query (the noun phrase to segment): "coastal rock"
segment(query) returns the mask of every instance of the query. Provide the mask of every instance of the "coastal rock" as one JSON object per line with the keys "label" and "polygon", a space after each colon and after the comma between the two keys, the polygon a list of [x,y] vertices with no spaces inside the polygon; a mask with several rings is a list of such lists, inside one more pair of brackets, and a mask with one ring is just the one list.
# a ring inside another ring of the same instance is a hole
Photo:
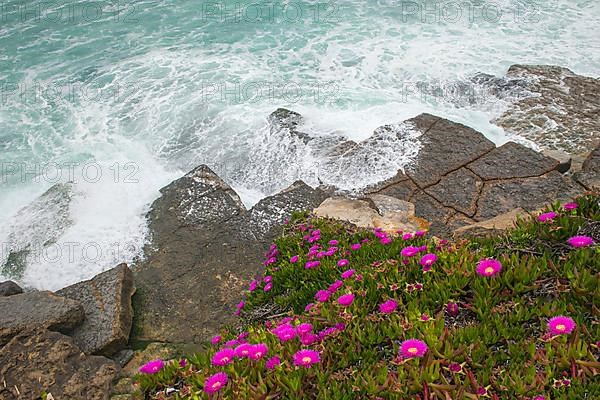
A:
{"label": "coastal rock", "polygon": [[594,150],[593,150],[583,163],[581,170],[576,176],[577,181],[583,185],[589,190],[600,191],[600,145]]}
{"label": "coastal rock", "polygon": [[85,356],[70,338],[59,333],[42,330],[24,333],[13,338],[0,352],[0,399],[7,400],[36,400],[43,392],[50,393],[55,399],[84,400],[108,400],[112,383],[118,372],[119,368],[112,360],[99,356]]}
{"label": "coastal rock", "polygon": [[455,239],[468,238],[466,237],[475,238],[482,238],[495,236],[513,227],[518,217],[527,214],[522,208],[518,208],[497,216],[493,218],[461,227],[455,230],[453,235]]}
{"label": "coastal rock", "polygon": [[425,188],[436,183],[445,175],[479,158],[495,148],[494,144],[482,134],[467,126],[441,118],[432,116],[428,114],[422,114],[408,121],[417,126],[426,127],[420,138],[422,147],[414,164],[408,168],[406,173],[419,188]]}
{"label": "coastal rock", "polygon": [[90,280],[78,283],[60,290],[56,294],[78,302],[82,304],[85,312],[85,319],[83,323],[74,329],[70,335],[82,351],[88,354],[112,355],[123,348],[127,344],[132,324],[133,312],[131,304],[131,298],[135,290],[133,282],[133,274],[126,264],[122,264],[100,274]]}
{"label": "coastal rock", "polygon": [[443,205],[452,208],[469,216],[473,216],[477,209],[476,201],[483,185],[483,181],[479,177],[469,170],[465,168],[461,168],[442,177],[437,184],[426,189],[425,191]]}
{"label": "coastal rock", "polygon": [[555,150],[549,149],[544,151],[543,149],[542,154],[558,161],[558,166],[557,164],[556,170],[561,173],[565,173],[569,171],[573,163],[573,156],[565,152],[560,150]]}
{"label": "coastal rock", "polygon": [[572,154],[585,152],[598,145],[600,141],[600,79],[578,75],[564,67],[537,65],[512,65],[505,76],[511,80],[520,80],[523,87],[518,90],[519,98],[510,106],[506,112],[492,122],[502,127],[508,132],[531,140],[544,149],[562,150]]}
{"label": "coastal rock", "polygon": [[6,281],[0,283],[0,297],[6,297],[14,295],[23,293],[23,291],[19,285],[12,281]]}
{"label": "coastal rock", "polygon": [[258,203],[251,210],[246,211],[234,191],[207,167],[201,166],[189,174],[196,175],[201,170],[201,179],[181,179],[161,190],[162,197],[156,200],[149,213],[149,226],[153,239],[145,260],[134,268],[137,291],[133,299],[135,314],[131,340],[154,341],[173,343],[202,343],[218,332],[223,325],[233,322],[233,316],[242,291],[246,289],[247,282],[261,271],[265,252],[278,230],[278,226],[296,210],[313,209],[327,196],[320,189],[313,189],[301,182],[297,182],[287,189]]}
{"label": "coastal rock", "polygon": [[13,337],[22,332],[38,328],[45,328],[63,333],[69,333],[84,320],[84,311],[82,305],[78,302],[64,298],[46,291],[19,294],[7,297],[0,297],[0,346],[4,345]]}

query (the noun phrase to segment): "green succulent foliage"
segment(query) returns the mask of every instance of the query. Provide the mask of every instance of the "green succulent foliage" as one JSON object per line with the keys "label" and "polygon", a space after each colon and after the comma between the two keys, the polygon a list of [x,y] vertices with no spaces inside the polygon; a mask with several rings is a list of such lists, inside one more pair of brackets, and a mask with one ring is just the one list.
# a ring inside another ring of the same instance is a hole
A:
{"label": "green succulent foliage", "polygon": [[[597,244],[576,250],[567,244],[567,239],[600,223],[600,200],[592,195],[577,199],[578,209],[566,212],[559,202],[546,208],[559,214],[550,222],[539,222],[535,216],[517,221],[515,228],[498,237],[450,243],[423,236],[406,240],[394,235],[390,244],[382,244],[373,232],[353,228],[337,221],[315,218],[308,213],[295,213],[277,240],[277,261],[266,266],[264,276],[272,276],[272,289],[264,293],[263,286],[247,294],[241,316],[241,330],[248,333],[247,342],[268,344],[269,354],[261,360],[239,359],[224,367],[211,366],[211,357],[226,341],[238,338],[240,329],[229,328],[222,333],[223,341],[205,352],[188,356],[185,368],[175,359],[156,375],[138,375],[136,379],[143,397],[158,399],[204,399],[210,396],[203,391],[206,377],[221,371],[228,374],[228,383],[211,398],[252,399],[531,399],[542,394],[547,399],[600,399],[600,248]],[[304,346],[296,339],[283,343],[269,330],[287,316],[291,324],[310,323],[318,331],[343,323],[344,328],[312,345]],[[316,243],[307,243],[307,234],[320,229],[319,245],[326,250],[330,240],[338,240],[335,256],[319,258],[320,267],[305,269],[309,248]],[[576,329],[569,335],[552,336],[548,334],[547,319],[558,315],[567,315],[577,323]],[[426,342],[429,349],[422,358],[399,358],[400,342],[413,338]],[[326,303],[315,302],[315,294],[340,278],[341,273],[350,268],[356,272]],[[321,362],[308,368],[293,366],[292,355],[305,347],[321,352]],[[491,257],[502,263],[502,272],[492,277],[482,277],[475,273],[477,261]],[[425,253],[435,253],[438,258],[429,272],[424,272],[418,260]],[[427,248],[415,257],[403,258],[400,251],[408,245]],[[391,314],[380,313],[379,305],[389,299],[397,300],[398,308]],[[345,309],[335,300],[344,293],[355,293],[355,301]],[[280,357],[281,365],[273,369],[266,369],[266,359],[276,355]],[[349,266],[340,267],[336,264],[342,257],[349,260]],[[458,312],[449,312],[448,303],[458,304]],[[349,250],[357,242],[363,244],[359,250]],[[300,261],[291,264],[290,258],[297,255]],[[264,310],[277,310],[276,315],[265,314]],[[309,311],[304,310],[309,303],[315,304]]]}

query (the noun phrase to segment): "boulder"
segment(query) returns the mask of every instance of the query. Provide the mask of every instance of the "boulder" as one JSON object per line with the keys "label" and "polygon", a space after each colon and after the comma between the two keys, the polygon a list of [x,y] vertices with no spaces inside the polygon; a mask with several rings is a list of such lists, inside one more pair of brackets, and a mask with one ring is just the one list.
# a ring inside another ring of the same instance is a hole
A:
{"label": "boulder", "polygon": [[490,219],[475,223],[455,229],[453,235],[455,239],[468,238],[482,238],[495,236],[515,226],[518,217],[527,214],[522,208],[518,208]]}
{"label": "boulder", "polygon": [[19,285],[12,281],[6,281],[0,283],[0,297],[5,297],[23,293],[23,291]]}
{"label": "boulder", "polygon": [[566,68],[540,65],[512,65],[505,76],[511,81],[520,80],[522,87],[517,90],[517,100],[499,117],[492,122],[502,127],[508,132],[531,140],[544,149],[562,150],[570,154],[583,153],[598,145],[600,140],[600,79],[578,75]]}
{"label": "boulder", "polygon": [[202,166],[161,190],[162,196],[154,202],[149,213],[149,224],[152,240],[146,252],[146,259],[134,267],[137,291],[133,299],[135,313],[132,341],[157,341],[171,343],[203,343],[219,331],[222,326],[233,321],[236,306],[250,279],[262,271],[265,251],[281,228],[278,224],[290,217],[293,211],[313,209],[327,197],[323,191],[311,188],[302,182],[297,182],[284,191],[263,200],[247,211],[233,190],[206,166]]}
{"label": "boulder", "polygon": [[461,168],[442,177],[438,183],[426,189],[426,193],[436,199],[439,203],[469,216],[473,216],[477,210],[477,200],[484,182],[476,175],[466,168]]}
{"label": "boulder", "polygon": [[43,392],[50,393],[55,399],[84,400],[108,400],[111,390],[112,381],[118,375],[119,367],[112,361],[102,356],[85,356],[70,338],[59,333],[45,330],[37,330],[18,335],[2,348],[0,355],[0,399],[5,400],[38,399]]}
{"label": "boulder", "polygon": [[74,329],[70,335],[81,350],[88,354],[100,354],[109,356],[119,351],[127,344],[132,324],[133,312],[131,304],[131,298],[135,290],[132,273],[125,263],[100,274],[90,280],[78,283],[60,290],[57,294],[81,303],[85,312],[85,319],[83,323]]}
{"label": "boulder", "polygon": [[576,175],[577,181],[583,185],[589,190],[600,191],[600,145],[594,150],[593,150],[583,163],[581,171]]}
{"label": "boulder", "polygon": [[559,150],[548,149],[542,151],[542,154],[546,156],[554,159],[558,161],[558,164],[556,168],[557,172],[565,173],[570,170],[573,163],[573,156],[563,151]]}
{"label": "boulder", "polygon": [[64,333],[68,333],[81,324],[84,318],[84,312],[83,307],[79,302],[64,298],[47,291],[42,291],[19,294],[7,297],[0,297],[0,346],[5,344],[13,337],[22,332],[38,328],[45,328]]}

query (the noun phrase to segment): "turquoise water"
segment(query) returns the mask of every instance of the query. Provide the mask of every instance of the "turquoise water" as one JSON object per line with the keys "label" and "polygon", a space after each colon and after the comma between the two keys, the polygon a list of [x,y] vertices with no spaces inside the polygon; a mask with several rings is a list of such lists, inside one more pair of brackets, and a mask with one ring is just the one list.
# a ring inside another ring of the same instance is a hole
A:
{"label": "turquoise water", "polygon": [[[0,238],[15,249],[27,242],[27,232],[15,236],[16,226],[40,227],[34,214],[28,224],[16,223],[15,214],[55,183],[75,180],[74,194],[68,209],[71,221],[52,243],[94,243],[103,253],[97,257],[86,257],[79,252],[53,260],[31,258],[19,281],[35,286],[54,289],[89,277],[119,261],[134,259],[147,237],[143,213],[159,194],[158,189],[198,164],[207,163],[241,193],[247,206],[301,178],[314,185],[320,181],[351,189],[388,177],[412,159],[418,150],[418,138],[409,137],[404,143],[383,142],[358,159],[323,159],[321,151],[266,128],[266,117],[279,106],[294,109],[306,116],[305,130],[316,137],[341,136],[358,141],[367,139],[378,125],[398,122],[422,112],[430,112],[471,125],[499,144],[509,139],[503,131],[488,122],[506,107],[506,103],[489,97],[472,104],[451,94],[428,98],[412,91],[418,81],[445,87],[480,71],[500,75],[513,63],[559,64],[585,75],[600,76],[599,3],[592,1],[490,1],[458,2],[347,1],[341,2],[295,1],[274,2],[110,1],[55,2],[51,10],[46,3],[23,1],[3,3],[0,31],[0,81],[2,85],[0,108],[0,145],[3,167],[0,202]],[[1,252],[0,265],[6,260],[7,251]]]}

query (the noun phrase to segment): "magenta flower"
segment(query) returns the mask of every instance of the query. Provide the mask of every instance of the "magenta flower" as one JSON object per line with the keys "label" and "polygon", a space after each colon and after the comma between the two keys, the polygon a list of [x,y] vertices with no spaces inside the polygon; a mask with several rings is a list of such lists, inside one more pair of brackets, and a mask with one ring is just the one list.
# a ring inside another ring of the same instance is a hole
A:
{"label": "magenta flower", "polygon": [[337,241],[339,240],[331,240],[330,242],[329,240],[329,245],[332,246],[337,246],[339,242]]}
{"label": "magenta flower", "polygon": [[293,358],[294,362],[294,365],[299,366],[305,367],[307,368],[315,364],[320,362],[320,356],[318,352],[313,350],[300,350],[294,354]]}
{"label": "magenta flower", "polygon": [[227,374],[223,372],[219,372],[207,378],[204,385],[204,392],[210,394],[214,393],[218,391],[227,384],[228,378]]}
{"label": "magenta flower", "polygon": [[570,238],[567,241],[569,245],[575,248],[579,248],[586,247],[593,245],[595,243],[592,237],[586,236],[574,236]]}
{"label": "magenta flower", "polygon": [[544,213],[538,216],[538,221],[543,222],[552,222],[553,219],[557,217],[558,214],[555,212],[546,212],[548,213]]}
{"label": "magenta flower", "polygon": [[357,244],[352,244],[351,246],[351,250],[356,251],[360,249],[361,248],[361,244],[359,243],[355,243]]}
{"label": "magenta flower", "polygon": [[233,349],[229,348],[224,348],[214,354],[211,360],[211,363],[216,366],[224,366],[229,364],[234,361],[233,360],[235,355],[235,351]]}
{"label": "magenta flower", "polygon": [[211,343],[214,345],[219,343],[222,339],[223,338],[219,335],[217,335],[212,338]]}
{"label": "magenta flower", "polygon": [[331,293],[333,294],[334,293],[342,286],[343,286],[343,281],[339,280],[337,280],[329,286],[327,290]]}
{"label": "magenta flower", "polygon": [[294,263],[298,262],[299,258],[299,256],[297,255],[295,255],[291,257],[289,261],[291,262],[289,263]]}
{"label": "magenta flower", "polygon": [[234,340],[230,340],[225,343],[225,347],[233,347],[237,346],[240,342],[238,340],[232,339]]}
{"label": "magenta flower", "polygon": [[343,306],[346,307],[350,306],[354,300],[355,296],[351,293],[340,296],[338,299],[338,303]]}
{"label": "magenta flower", "polygon": [[263,292],[269,292],[272,288],[273,284],[272,286],[272,283],[267,283],[269,284],[266,284],[263,290],[265,291]]}
{"label": "magenta flower", "polygon": [[308,303],[310,304],[306,304],[308,305],[306,306],[304,311],[306,312],[310,311],[313,308],[314,304],[312,303]]}
{"label": "magenta flower", "polygon": [[299,335],[304,335],[308,333],[312,332],[313,328],[311,324],[309,323],[300,323],[296,328],[297,331]]}
{"label": "magenta flower", "polygon": [[181,368],[185,368],[187,365],[187,360],[185,359],[181,359],[179,362],[180,369]]}
{"label": "magenta flower", "polygon": [[245,306],[245,302],[244,301],[240,301],[237,305],[237,310],[240,311]]}
{"label": "magenta flower", "polygon": [[380,239],[380,243],[383,245],[387,245],[391,243],[392,243],[392,239],[386,236],[387,237],[384,237]]}
{"label": "magenta flower", "polygon": [[272,276],[268,275],[270,276],[266,276],[263,278],[263,282],[265,283],[269,283],[272,282]]}
{"label": "magenta flower", "polygon": [[427,254],[425,254],[420,260],[420,264],[424,267],[430,267],[436,262],[438,258],[435,254],[431,253]]}
{"label": "magenta flower", "polygon": [[340,267],[344,267],[348,265],[349,263],[350,262],[346,259],[343,259],[339,260],[337,264],[339,268]]}
{"label": "magenta flower", "polygon": [[462,371],[462,366],[459,364],[455,362],[452,362],[448,367],[449,370],[454,373],[458,373]]}
{"label": "magenta flower", "polygon": [[449,302],[446,307],[446,311],[447,311],[449,315],[454,317],[458,315],[459,312],[459,308],[457,303],[453,302]]}
{"label": "magenta flower", "polygon": [[412,257],[419,253],[420,250],[419,247],[411,246],[407,246],[409,247],[406,247],[401,250],[401,255],[404,257],[408,257],[406,258]]}
{"label": "magenta flower", "polygon": [[428,348],[427,344],[425,342],[415,339],[409,339],[403,342],[402,342],[400,347],[400,351],[403,357],[408,358],[419,357],[423,357],[426,352],[427,352]]}
{"label": "magenta flower", "polygon": [[406,241],[407,240],[409,240],[413,238],[413,234],[411,233],[406,233],[402,235],[402,239]]}
{"label": "magenta flower", "polygon": [[313,269],[319,266],[320,265],[320,261],[308,261],[305,265],[305,269]]}
{"label": "magenta flower", "polygon": [[315,299],[319,302],[323,303],[328,301],[330,297],[331,293],[329,291],[325,290],[319,290],[315,295]]}
{"label": "magenta flower", "polygon": [[295,329],[290,327],[288,327],[278,330],[273,331],[281,342],[286,342],[295,338],[297,334],[296,330]]}
{"label": "magenta flower", "polygon": [[569,334],[576,328],[576,324],[572,318],[564,316],[557,316],[552,318],[548,322],[548,326],[549,332],[553,335]]}
{"label": "magenta flower", "polygon": [[415,236],[420,237],[424,236],[427,233],[424,231],[417,231],[416,233],[415,231]]}
{"label": "magenta flower", "polygon": [[309,346],[318,341],[319,340],[319,336],[313,333],[309,333],[302,335],[299,337],[301,344],[305,346]]}
{"label": "magenta flower", "polygon": [[348,279],[352,277],[354,275],[355,271],[353,268],[342,273],[341,276],[344,279]]}
{"label": "magenta flower", "polygon": [[281,365],[281,361],[279,357],[277,356],[275,356],[266,361],[266,368],[270,370],[272,370]]}
{"label": "magenta flower", "polygon": [[263,343],[258,343],[260,344],[251,345],[248,354],[248,358],[254,360],[258,360],[265,356],[268,352],[268,347],[267,345]]}
{"label": "magenta flower", "polygon": [[163,369],[165,365],[164,361],[160,359],[156,359],[147,363],[138,369],[140,373],[152,375],[157,373]]}
{"label": "magenta flower", "polygon": [[536,396],[531,400],[546,400],[544,396],[542,395],[538,395]]}
{"label": "magenta flower", "polygon": [[249,287],[249,291],[252,292],[255,290],[256,290],[257,286],[258,286],[258,282],[255,280],[254,280],[250,283]]}
{"label": "magenta flower", "polygon": [[385,314],[389,314],[395,311],[398,306],[398,304],[395,300],[391,299],[390,299],[379,305],[379,311]]}
{"label": "magenta flower", "polygon": [[244,358],[248,356],[250,352],[251,345],[247,343],[242,343],[235,348],[234,353],[236,357],[240,358]]}
{"label": "magenta flower", "polygon": [[563,208],[568,211],[574,210],[578,208],[578,204],[574,202],[570,202],[563,205]]}
{"label": "magenta flower", "polygon": [[476,271],[480,276],[489,277],[493,276],[497,274],[501,271],[502,267],[501,263],[494,259],[489,258],[487,259],[483,259],[479,261],[477,266]]}

